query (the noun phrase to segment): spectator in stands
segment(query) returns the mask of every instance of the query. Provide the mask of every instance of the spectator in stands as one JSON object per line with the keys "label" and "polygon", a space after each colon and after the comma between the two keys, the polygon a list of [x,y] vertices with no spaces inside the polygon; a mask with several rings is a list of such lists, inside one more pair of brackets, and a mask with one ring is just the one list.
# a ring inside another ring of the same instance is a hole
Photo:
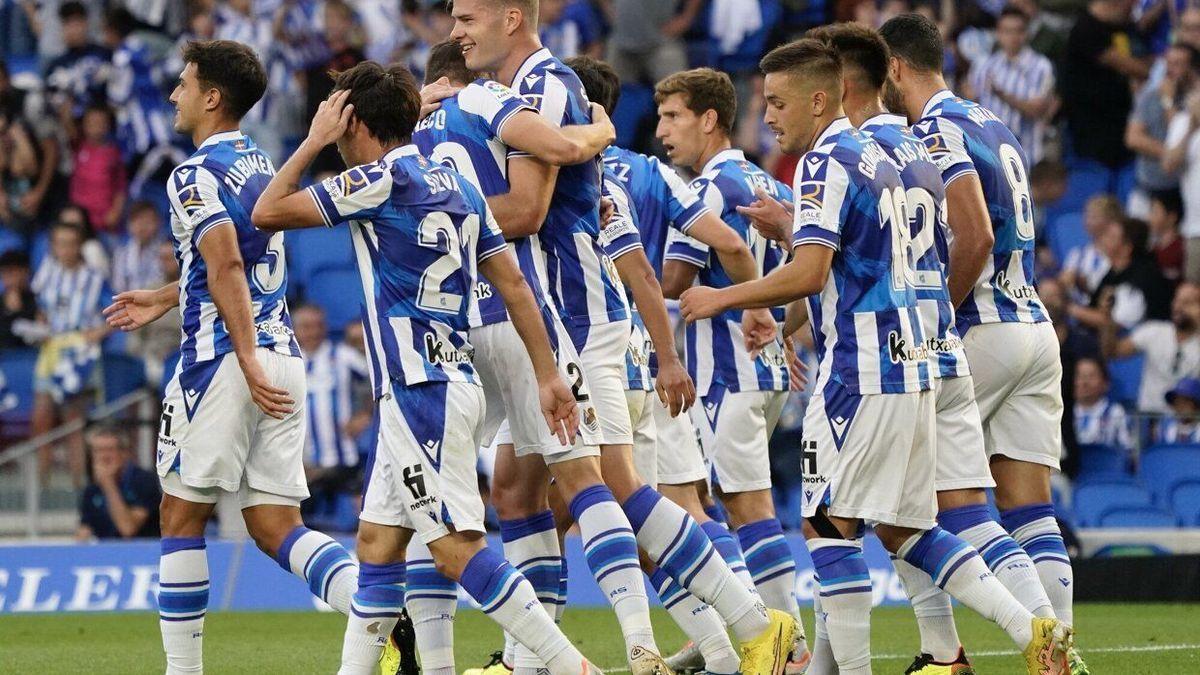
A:
{"label": "spectator in stands", "polygon": [[1133,446],[1128,418],[1123,405],[1108,398],[1110,383],[1108,372],[1100,359],[1089,357],[1076,361],[1074,379],[1074,418],[1077,443],[1103,445],[1121,451],[1132,459]]}
{"label": "spectator in stands", "polygon": [[1145,356],[1138,400],[1138,412],[1158,413],[1167,412],[1165,395],[1184,377],[1194,377],[1200,374],[1200,286],[1184,281],[1176,290],[1172,304],[1170,321],[1148,321],[1137,327],[1124,337],[1118,337],[1118,323],[1109,319],[1100,329],[1101,344],[1104,356],[1109,359],[1129,357],[1139,353]]}
{"label": "spectator in stands", "polygon": [[120,148],[113,135],[115,121],[111,110],[107,105],[95,104],[88,107],[84,113],[80,124],[81,134],[74,148],[74,169],[69,181],[69,199],[87,211],[89,220],[97,231],[115,234],[124,211],[127,198],[128,181]]}
{"label": "spectator in stands", "polygon": [[[114,251],[112,280],[114,291],[121,292],[137,289],[152,288],[162,279],[164,271],[160,263],[159,244],[162,240],[162,227],[160,214],[154,204],[148,201],[140,200],[133,203],[130,208],[127,227],[129,239]],[[173,260],[171,266],[175,266]]]}
{"label": "spectator in stands", "polygon": [[599,20],[590,4],[585,0],[541,0],[539,8],[539,35],[543,44],[561,60],[578,55],[587,55],[596,58],[603,58],[603,45]]}
{"label": "spectator in stands", "polygon": [[90,431],[87,435],[91,480],[84,489],[80,501],[80,523],[76,535],[78,540],[105,539],[127,539],[159,536],[158,508],[161,497],[157,476],[152,472],[138,467],[125,434],[115,427],[104,427]]}
{"label": "spectator in stands", "polygon": [[111,260],[105,246],[98,240],[86,210],[74,203],[67,203],[58,213],[57,223],[73,226],[81,232],[84,238],[82,253],[85,263],[94,269],[99,271],[107,278],[111,269]]}
{"label": "spectator in stands", "polygon": [[[1174,27],[1172,38],[1173,43],[1185,44],[1200,49],[1200,8],[1193,3],[1189,2],[1189,7],[1180,13]],[[1163,52],[1157,57],[1152,66],[1146,86],[1154,88],[1158,86],[1166,76],[1167,64],[1167,53]]]}
{"label": "spectator in stands", "polygon": [[1048,121],[1052,118],[1058,108],[1053,67],[1049,59],[1028,47],[1029,16],[1015,7],[1005,7],[1001,12],[996,25],[997,50],[974,64],[963,88],[965,96],[976,100],[995,113],[1014,132],[1026,153],[1029,163],[1035,163],[1044,157]]}
{"label": "spectator in stands", "polygon": [[[147,381],[153,386],[159,386],[164,376],[164,368],[165,360],[179,349],[181,329],[181,316],[179,312],[167,312],[162,316],[139,330],[126,334],[126,352],[143,360]],[[173,243],[156,237],[152,248],[155,258],[154,268],[158,273],[157,277],[151,278],[145,283],[131,288],[158,288],[179,280],[179,266],[176,259]]]}
{"label": "spectator in stands", "polygon": [[1031,194],[1034,208],[1034,222],[1039,231],[1039,235],[1044,232],[1046,227],[1050,225],[1046,216],[1047,206],[1056,203],[1066,194],[1068,187],[1068,173],[1066,168],[1060,161],[1044,159],[1033,164],[1030,170],[1029,178]]}
{"label": "spectator in stands", "polygon": [[106,88],[111,66],[111,52],[106,48],[89,40],[89,12],[81,2],[71,1],[58,6],[58,14],[62,28],[62,38],[66,51],[52,60],[45,69],[44,74],[48,112],[56,116],[60,123],[69,129],[88,106],[106,103]]}
{"label": "spectator in stands", "polygon": [[1188,6],[1190,0],[1136,0],[1134,14],[1138,30],[1147,37],[1149,50],[1155,54],[1161,53],[1167,48],[1176,17]]}
{"label": "spectator in stands", "polygon": [[[358,30],[354,13],[350,6],[341,0],[330,0],[324,7],[324,32],[323,36],[327,57],[309,67],[306,72],[307,85],[306,104],[307,119],[311,119],[315,114],[319,105],[327,99],[333,88],[333,80],[330,73],[342,72],[365,60],[365,55],[353,41]],[[313,162],[311,169],[314,173],[322,171],[341,171],[345,166],[333,145],[324,148]]]}
{"label": "spectator in stands", "polygon": [[652,85],[669,75],[686,69],[688,65],[686,50],[682,37],[692,24],[703,5],[702,0],[683,0],[679,2],[647,2],[643,0],[602,0],[601,5],[607,13],[612,29],[609,40],[607,61],[614,67],[623,83],[640,83]]}
{"label": "spectator in stands", "polygon": [[370,394],[363,385],[369,376],[366,362],[361,353],[345,343],[336,343],[329,339],[324,311],[314,305],[303,305],[292,312],[293,328],[305,358],[308,384],[307,403],[309,427],[306,439],[305,469],[312,497],[311,507],[342,494],[355,493],[359,477],[359,455],[355,437],[371,422]]}
{"label": "spectator in stands", "polygon": [[1194,90],[1188,96],[1184,108],[1172,117],[1169,126],[1162,162],[1165,171],[1179,175],[1179,186],[1183,202],[1183,219],[1179,230],[1185,241],[1185,279],[1200,283],[1200,136],[1196,133],[1200,126],[1200,90]]}
{"label": "spectator in stands", "polygon": [[1159,421],[1154,436],[1154,443],[1200,443],[1200,380],[1195,377],[1184,377],[1166,395],[1166,399],[1170,406],[1170,412]]}
{"label": "spectator in stands", "polygon": [[[37,298],[40,317],[45,330],[35,370],[35,398],[31,425],[34,436],[49,431],[57,421],[64,423],[82,419],[86,413],[88,394],[98,386],[100,343],[110,333],[101,312],[111,301],[111,292],[103,274],[88,265],[83,256],[84,232],[75,226],[59,222],[51,231],[51,254],[38,268],[31,286]],[[84,452],[82,431],[67,437],[67,459],[72,478],[78,487],[84,479]],[[47,480],[54,461],[53,447],[45,446],[40,449],[40,469],[43,482]]]}
{"label": "spectator in stands", "polygon": [[1088,243],[1069,250],[1063,263],[1060,280],[1071,292],[1073,298],[1078,302],[1084,302],[1091,297],[1110,268],[1110,261],[1100,247],[1100,242],[1106,232],[1114,225],[1118,224],[1124,216],[1120,203],[1114,196],[1104,194],[1091,197],[1084,206],[1084,227],[1088,237]]}
{"label": "spectator in stands", "polygon": [[1180,223],[1183,216],[1182,199],[1177,189],[1150,192],[1147,222],[1150,228],[1151,248],[1158,266],[1163,275],[1174,287],[1183,277],[1185,251],[1183,241],[1179,232]]}
{"label": "spectator in stands", "polygon": [[37,314],[36,298],[30,287],[30,269],[28,256],[24,252],[13,250],[0,255],[0,350],[16,349],[26,347],[33,343],[34,338],[29,331],[36,328]]}
{"label": "spectator in stands", "polygon": [[[1069,316],[1070,304],[1066,287],[1053,277],[1047,277],[1038,283],[1038,293],[1058,335],[1064,367],[1068,361],[1073,363],[1075,359],[1100,355],[1100,345],[1094,332],[1083,327]],[[1064,380],[1069,383],[1073,381],[1064,372]]]}
{"label": "spectator in stands", "polygon": [[1109,226],[1097,244],[1112,265],[1094,293],[1089,308],[1073,312],[1073,316],[1089,327],[1097,329],[1110,317],[1127,331],[1147,320],[1165,320],[1169,318],[1172,290],[1171,284],[1165,279],[1149,249],[1149,229],[1145,221],[1126,217],[1117,224]]}
{"label": "spectator in stands", "polygon": [[1138,54],[1138,33],[1130,21],[1131,3],[1127,0],[1091,0],[1069,33],[1061,83],[1061,88],[1072,152],[1082,157],[1091,159],[1113,172],[1118,172],[1131,162],[1133,155],[1123,141],[1125,126],[1132,107],[1130,80],[1144,80],[1149,72],[1149,62]]}
{"label": "spectator in stands", "polygon": [[1179,177],[1164,170],[1162,163],[1170,120],[1182,106],[1196,79],[1197,69],[1200,69],[1200,50],[1181,42],[1171,47],[1165,55],[1166,73],[1161,85],[1144,87],[1137,97],[1134,109],[1126,126],[1125,144],[1136,153],[1135,168],[1136,191],[1131,197],[1131,214],[1140,217],[1145,215],[1145,202],[1148,193],[1178,187]]}
{"label": "spectator in stands", "polygon": [[169,145],[175,138],[172,122],[173,114],[160,80],[162,74],[155,60],[156,56],[150,44],[136,33],[137,21],[127,9],[120,7],[109,11],[106,16],[105,29],[106,42],[113,51],[113,69],[108,88],[109,102],[116,108],[119,132],[123,153],[128,162],[132,173],[136,171],[145,155],[158,146]]}
{"label": "spectator in stands", "polygon": [[30,232],[34,225],[33,215],[25,210],[25,199],[34,187],[40,170],[40,164],[36,148],[36,139],[29,128],[8,110],[0,109],[0,224],[19,232]]}

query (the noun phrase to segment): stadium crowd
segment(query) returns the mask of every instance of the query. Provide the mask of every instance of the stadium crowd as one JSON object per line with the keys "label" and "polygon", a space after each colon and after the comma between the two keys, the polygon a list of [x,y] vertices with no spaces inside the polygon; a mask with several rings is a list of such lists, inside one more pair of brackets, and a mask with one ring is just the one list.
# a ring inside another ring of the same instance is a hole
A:
{"label": "stadium crowd", "polygon": [[[653,83],[683,68],[709,64],[732,75],[740,100],[734,142],[784,183],[791,184],[796,158],[781,155],[763,121],[762,79],[756,68],[762,54],[814,25],[849,19],[877,27],[893,15],[914,10],[932,16],[947,38],[946,65],[956,90],[993,110],[1017,135],[1030,156],[1039,250],[1039,291],[1058,328],[1064,364],[1064,472],[1073,477],[1098,465],[1133,472],[1140,447],[1200,440],[1200,162],[1200,4],[1182,0],[840,0],[802,2],[789,0],[541,0],[542,41],[560,58],[584,53],[608,59],[625,82],[615,120],[621,146],[655,152]],[[167,95],[182,67],[178,48],[192,38],[227,38],[252,45],[268,68],[268,93],[246,118],[243,129],[271,156],[285,158],[334,84],[329,74],[368,59],[404,63],[420,77],[432,45],[447,37],[452,23],[446,1],[434,0],[196,0],[176,3],[151,0],[1,0],[0,22],[0,351],[41,350],[28,426],[5,417],[4,441],[11,442],[83,415],[94,396],[101,353],[127,353],[143,361],[148,382],[158,386],[178,345],[179,317],[173,312],[136,336],[110,335],[100,313],[114,292],[160,285],[177,277],[163,184],[168,171],[190,153],[189,141],[173,132]],[[337,518],[339,496],[356,493],[371,420],[360,327],[344,289],[356,287],[347,243],[320,232],[288,238],[296,334],[308,362],[311,416],[307,462],[317,510]],[[804,393],[795,394],[785,410],[774,447],[777,500],[798,485],[794,453]],[[78,487],[92,474],[83,510],[112,478],[111,457],[85,470],[85,438],[70,436],[65,457]],[[342,168],[336,153],[328,147],[311,168],[314,180]],[[48,473],[58,459],[47,447],[41,467]],[[796,508],[782,508],[780,514],[798,527]],[[92,440],[118,444],[110,431]]]}

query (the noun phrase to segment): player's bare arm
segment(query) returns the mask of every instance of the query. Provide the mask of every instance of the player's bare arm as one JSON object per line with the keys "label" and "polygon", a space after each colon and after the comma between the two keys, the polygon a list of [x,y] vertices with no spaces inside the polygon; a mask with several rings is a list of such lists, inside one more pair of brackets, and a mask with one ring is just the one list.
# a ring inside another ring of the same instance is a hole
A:
{"label": "player's bare arm", "polygon": [[[774,340],[777,332],[777,325],[768,307],[747,309],[742,315],[742,328],[745,347],[752,358],[757,358],[758,353],[763,346]],[[663,297],[680,298],[684,292],[693,287],[699,268],[692,264],[681,260],[665,260],[663,267]],[[717,217],[717,223],[730,230],[745,250],[752,266],[749,278],[740,281],[730,272],[730,278],[739,284],[758,279],[757,263],[753,259],[741,238]],[[689,229],[689,236],[693,236],[696,225]]]}
{"label": "player's bare arm", "polygon": [[951,181],[946,187],[948,225],[953,235],[949,253],[949,278],[947,283],[951,302],[955,307],[959,306],[970,294],[985,266],[994,244],[991,222],[978,174],[966,173]]}
{"label": "player's bare arm", "polygon": [[669,408],[672,417],[691,407],[696,398],[695,386],[678,356],[662,291],[654,271],[642,249],[636,248],[613,260],[622,280],[632,293],[635,304],[642,318],[658,356],[659,369],[656,381],[656,390],[663,405]]}
{"label": "player's bare arm", "polygon": [[231,221],[211,227],[199,243],[199,249],[206,265],[209,291],[228,333],[241,370],[247,382],[253,402],[266,414],[281,419],[292,413],[295,402],[288,391],[272,386],[256,355],[256,329],[251,309],[251,298],[243,260],[238,244],[237,233]]}
{"label": "player's bare arm", "polygon": [[503,126],[501,137],[505,144],[520,151],[527,152],[547,163],[558,166],[565,166],[579,164],[594,158],[616,139],[616,131],[602,107],[594,103],[591,106],[593,120],[591,124],[560,127],[551,124],[538,112],[526,109],[514,114]]}
{"label": "player's bare arm", "polygon": [[173,282],[156,289],[126,291],[113,297],[113,302],[102,311],[109,326],[126,332],[136,330],[156,320],[179,304],[179,282]]}
{"label": "player's bare arm", "polygon": [[[709,211],[698,219],[686,232],[689,236],[709,246],[716,255],[723,268],[734,283],[740,283],[756,279],[760,276],[757,264],[744,240],[715,213]],[[685,289],[679,288],[680,293]]]}
{"label": "player's bare arm", "polygon": [[736,207],[738,212],[750,219],[752,224],[759,233],[766,238],[790,247],[792,236],[794,209],[792,202],[785,200],[777,200],[765,190],[760,187],[756,189],[756,201],[749,205]]}
{"label": "player's bare arm", "polygon": [[309,133],[289,159],[277,171],[255,205],[252,215],[252,221],[256,228],[269,231],[309,228],[324,225],[324,220],[317,206],[311,197],[299,191],[301,177],[323,148],[334,142],[343,135],[351,122],[354,106],[346,103],[350,90],[339,90],[320,104],[311,124]]}
{"label": "player's bare arm", "polygon": [[818,293],[824,286],[830,272],[834,249],[820,244],[807,244],[796,247],[793,258],[784,266],[759,280],[718,289],[700,286],[689,289],[680,297],[680,311],[685,320],[690,321],[713,317],[723,311],[735,308],[766,308],[784,305],[792,301]]}
{"label": "player's bare arm", "polygon": [[533,294],[510,251],[503,251],[480,262],[479,270],[503,299],[511,320],[528,351],[538,383],[542,412],[550,429],[564,446],[569,445],[575,437],[578,427],[577,403],[573,393],[559,372],[548,334]]}
{"label": "player's bare arm", "polygon": [[557,178],[558,168],[532,157],[514,157],[508,162],[510,192],[486,198],[488,205],[507,240],[530,236],[537,233],[547,217]]}

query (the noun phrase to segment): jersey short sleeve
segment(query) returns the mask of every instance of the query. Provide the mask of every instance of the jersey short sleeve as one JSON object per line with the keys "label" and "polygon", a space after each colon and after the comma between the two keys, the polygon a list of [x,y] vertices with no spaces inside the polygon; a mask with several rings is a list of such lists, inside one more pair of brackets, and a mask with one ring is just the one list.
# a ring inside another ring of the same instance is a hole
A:
{"label": "jersey short sleeve", "polygon": [[665,200],[667,207],[668,217],[672,225],[680,231],[686,233],[696,221],[711,210],[694,188],[684,181],[672,168],[653,158],[651,161],[666,188]]}
{"label": "jersey short sleeve", "polygon": [[389,198],[393,185],[392,174],[381,161],[354,167],[311,186],[307,189],[328,227],[353,219],[368,219]]}
{"label": "jersey short sleeve", "polygon": [[913,128],[914,132],[925,144],[932,158],[942,175],[943,183],[947,186],[954,180],[962,176],[977,172],[974,163],[967,151],[963,130],[956,124],[945,119],[934,118],[921,121]]}
{"label": "jersey short sleeve", "polygon": [[172,212],[185,229],[192,233],[192,241],[198,243],[204,235],[215,226],[224,222],[233,222],[220,196],[218,179],[210,170],[199,165],[177,167],[172,173],[169,183],[168,194]]}
{"label": "jersey short sleeve", "polygon": [[[685,234],[681,228],[669,232],[664,258],[688,263],[701,268],[706,267],[708,263],[710,250],[708,245]],[[715,186],[711,177],[703,176],[696,179],[687,187],[698,196],[697,204],[703,206],[705,210],[720,214],[724,213],[725,201],[720,189]]]}
{"label": "jersey short sleeve", "polygon": [[632,205],[629,194],[618,179],[607,174],[602,177],[602,194],[612,200],[614,209],[613,215],[607,225],[600,230],[599,242],[603,252],[613,261],[627,253],[643,248],[636,220],[637,216]]}
{"label": "jersey short sleeve", "polygon": [[500,138],[504,124],[515,115],[523,110],[536,111],[534,107],[530,105],[513,90],[494,80],[479,79],[467,86],[458,96],[459,106],[465,111],[477,115],[485,125],[488,136]]}
{"label": "jersey short sleeve", "polygon": [[499,225],[490,208],[483,201],[483,212],[484,216],[481,221],[476,258],[480,262],[506,250],[507,243],[503,236]]}
{"label": "jersey short sleeve", "polygon": [[795,193],[796,197],[793,226],[793,248],[807,244],[820,244],[836,250],[840,249],[842,226],[848,215],[851,203],[847,197],[849,189],[849,177],[844,167],[824,153],[810,152],[801,159]]}
{"label": "jersey short sleeve", "polygon": [[[556,127],[561,127],[564,120],[569,102],[569,93],[565,84],[557,77],[551,73],[547,73],[539,79],[525,95],[525,100],[540,113],[545,120]],[[528,157],[530,153],[513,149],[508,152],[508,157]]]}

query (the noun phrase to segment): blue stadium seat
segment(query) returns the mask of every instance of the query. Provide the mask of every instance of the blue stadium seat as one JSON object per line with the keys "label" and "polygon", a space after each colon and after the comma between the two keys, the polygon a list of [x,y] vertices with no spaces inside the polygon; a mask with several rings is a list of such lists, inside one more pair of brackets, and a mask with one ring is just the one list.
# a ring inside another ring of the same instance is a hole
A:
{"label": "blue stadium seat", "polygon": [[1057,217],[1050,223],[1046,232],[1046,238],[1056,259],[1060,265],[1064,264],[1068,254],[1072,249],[1086,245],[1089,241],[1089,237],[1084,227],[1084,218],[1082,212],[1070,212]]}
{"label": "blue stadium seat", "polygon": [[323,308],[326,314],[327,323],[332,334],[339,335],[349,322],[360,319],[362,298],[361,282],[356,266],[342,266],[318,267],[313,272],[306,289],[305,296],[308,301]]}
{"label": "blue stadium seat", "polygon": [[1072,211],[1082,211],[1087,200],[1096,195],[1110,192],[1110,173],[1095,165],[1089,164],[1087,159],[1079,162],[1073,161],[1069,164],[1068,185],[1067,190],[1059,206]]}
{"label": "blue stadium seat", "polygon": [[1149,507],[1153,505],[1153,498],[1150,492],[1131,479],[1123,480],[1106,479],[1079,483],[1075,488],[1073,498],[1073,509],[1081,526],[1099,526],[1103,516],[1111,510],[1124,507]]}
{"label": "blue stadium seat", "polygon": [[1177,484],[1171,494],[1171,507],[1183,526],[1200,526],[1200,480],[1189,480]]}
{"label": "blue stadium seat", "polygon": [[1125,452],[1107,445],[1099,444],[1080,445],[1080,473],[1078,479],[1083,480],[1112,476],[1129,475],[1128,457]]}
{"label": "blue stadium seat", "polygon": [[10,229],[0,226],[0,253],[4,253],[14,250],[23,250],[25,247],[25,240],[20,234]]}
{"label": "blue stadium seat", "polygon": [[50,244],[49,239],[49,229],[36,233],[32,239],[29,252],[30,258],[31,270],[35,272],[42,261],[49,253]]}
{"label": "blue stadium seat", "polygon": [[105,402],[109,402],[140,389],[146,385],[144,364],[142,360],[123,353],[105,353],[102,359],[104,395]]}
{"label": "blue stadium seat", "polygon": [[16,397],[16,405],[11,409],[0,413],[0,437],[12,439],[28,436],[34,397],[33,383],[34,377],[34,368],[37,357],[37,349],[7,349],[0,352],[0,370],[4,374],[7,390]]}
{"label": "blue stadium seat", "polygon": [[1149,506],[1147,507],[1117,507],[1106,512],[1101,518],[1099,525],[1103,527],[1136,528],[1177,528],[1180,524],[1172,512],[1156,507]]}
{"label": "blue stadium seat", "polygon": [[308,228],[289,231],[285,234],[290,289],[303,292],[315,271],[321,267],[350,266],[355,264],[350,235],[346,228]]}
{"label": "blue stadium seat", "polygon": [[638,135],[642,122],[646,117],[654,114],[655,108],[653,97],[653,91],[650,87],[637,83],[627,83],[620,86],[620,97],[616,108],[613,112],[612,121],[617,130],[617,137],[616,144],[621,147],[629,147],[633,145]]}
{"label": "blue stadium seat", "polygon": [[1108,365],[1111,384],[1110,389],[1110,398],[1124,404],[1136,404],[1140,387],[1145,358],[1141,353],[1128,357],[1111,360]]}
{"label": "blue stadium seat", "polygon": [[1200,445],[1188,444],[1156,445],[1144,450],[1140,460],[1139,475],[1142,482],[1160,496],[1162,503],[1167,503],[1173,488],[1181,482],[1191,480],[1200,480]]}

